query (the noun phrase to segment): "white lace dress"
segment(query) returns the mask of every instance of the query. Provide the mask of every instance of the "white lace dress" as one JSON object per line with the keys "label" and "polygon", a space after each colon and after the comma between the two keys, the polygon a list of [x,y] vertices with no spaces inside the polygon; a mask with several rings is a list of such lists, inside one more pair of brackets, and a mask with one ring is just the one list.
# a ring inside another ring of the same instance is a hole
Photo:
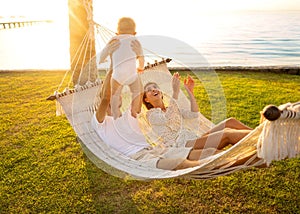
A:
{"label": "white lace dress", "polygon": [[[164,146],[169,147],[185,147],[185,145],[188,140],[192,140],[197,138],[197,129],[200,123],[199,118],[199,112],[193,112],[189,110],[185,109],[179,109],[176,99],[171,99],[168,108],[164,113],[160,108],[156,108],[150,109],[147,113],[147,118],[153,132],[162,139]],[[194,120],[193,122],[195,125],[193,130],[185,126],[185,120]]]}
{"label": "white lace dress", "polygon": [[147,111],[146,114],[139,114],[139,125],[147,141],[152,146],[131,156],[132,158],[150,166],[155,167],[159,159],[165,159],[165,162],[160,162],[160,168],[171,170],[174,169],[188,157],[193,147],[184,147],[187,141],[197,138],[197,132],[200,126],[199,112],[192,112],[188,110],[180,109],[179,108],[176,100],[172,99],[171,98],[169,106],[165,112],[158,108],[155,108]]}

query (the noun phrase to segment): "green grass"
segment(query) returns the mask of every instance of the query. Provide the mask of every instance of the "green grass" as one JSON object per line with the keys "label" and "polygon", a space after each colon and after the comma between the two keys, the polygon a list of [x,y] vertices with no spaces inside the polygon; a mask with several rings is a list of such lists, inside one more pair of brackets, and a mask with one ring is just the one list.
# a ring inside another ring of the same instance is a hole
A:
{"label": "green grass", "polygon": [[[109,175],[94,166],[85,156],[76,140],[76,136],[65,118],[55,116],[55,103],[44,99],[53,93],[63,76],[63,72],[48,72],[18,72],[0,73],[0,213],[269,213],[300,213],[300,159],[296,158],[274,163],[267,169],[251,169],[209,180],[189,180],[179,179],[157,180],[149,182],[135,181],[126,181]],[[219,72],[219,77],[225,93],[227,109],[226,116],[237,118],[253,128],[259,123],[259,111],[266,105],[272,103],[277,105],[288,102],[294,102],[300,100],[300,76],[268,73],[230,72]],[[210,119],[211,111],[209,100],[201,84],[197,82],[196,94],[200,109]]]}

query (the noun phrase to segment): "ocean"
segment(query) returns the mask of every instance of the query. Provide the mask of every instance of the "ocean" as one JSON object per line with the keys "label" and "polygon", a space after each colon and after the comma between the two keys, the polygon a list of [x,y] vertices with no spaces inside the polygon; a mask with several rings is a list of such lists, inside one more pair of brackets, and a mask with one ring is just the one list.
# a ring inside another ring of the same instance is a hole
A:
{"label": "ocean", "polygon": [[[178,46],[174,47],[170,50],[170,57],[181,59],[191,66],[200,66],[198,53],[207,61],[207,65],[214,67],[233,66],[245,66],[249,67],[266,66],[285,66],[300,67],[300,11],[292,11],[290,12],[249,12],[230,14],[209,15],[206,17],[201,16],[201,22],[195,22],[191,28],[182,23],[183,33],[178,28],[178,34],[173,32],[169,36],[164,32],[164,36],[175,38],[179,40]],[[58,69],[68,69],[70,60],[69,56],[68,25],[54,22],[13,29],[0,30],[0,70],[47,69],[45,70]]]}

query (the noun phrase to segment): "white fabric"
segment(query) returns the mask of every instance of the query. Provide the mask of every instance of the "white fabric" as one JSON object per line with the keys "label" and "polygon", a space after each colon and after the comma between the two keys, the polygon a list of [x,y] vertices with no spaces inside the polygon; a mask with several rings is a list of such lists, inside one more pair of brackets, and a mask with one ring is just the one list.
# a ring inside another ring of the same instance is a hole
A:
{"label": "white fabric", "polygon": [[137,120],[130,115],[127,110],[121,117],[115,120],[110,116],[106,116],[103,123],[99,123],[96,118],[95,113],[93,116],[91,122],[92,127],[101,138],[107,144],[111,147],[127,156],[134,154],[143,149],[149,146],[141,132],[138,127]]}
{"label": "white fabric", "polygon": [[174,169],[187,158],[192,148],[186,148],[188,147],[183,148],[167,147],[163,148],[158,146],[150,149],[144,149],[140,151],[135,154],[131,155],[131,158],[137,160],[144,165],[148,166],[152,168],[156,168],[158,160],[162,159],[167,160],[161,167],[163,167],[163,169],[172,170]]}
{"label": "white fabric", "polygon": [[192,148],[181,148],[161,147],[157,147],[153,148],[149,146],[141,132],[139,128],[137,119],[133,118],[130,113],[130,111],[126,111],[123,115],[115,120],[110,116],[106,116],[103,122],[100,124],[96,118],[96,114],[94,114],[91,120],[91,126],[103,141],[108,145],[117,151],[129,157],[139,161],[148,166],[155,168],[159,159],[171,159],[165,167],[167,169],[172,170],[185,159],[186,159],[190,152]]}
{"label": "white fabric", "polygon": [[133,51],[131,47],[131,42],[137,39],[132,35],[127,34],[123,34],[113,37],[112,40],[117,38],[120,42],[120,47],[115,51],[114,52],[112,56],[113,65],[113,69],[112,78],[122,85],[129,85],[134,82],[137,78],[138,74],[137,75],[136,64],[136,55]]}
{"label": "white fabric", "polygon": [[[258,139],[257,146],[257,153],[258,157],[264,159],[268,165],[274,160],[281,160],[287,158],[292,158],[297,156],[300,152],[300,121],[298,115],[300,110],[299,103],[292,104],[288,103],[283,105],[279,106],[279,109],[283,111],[282,113],[283,117],[281,117],[275,121],[265,121],[263,124],[263,129]],[[286,111],[290,111],[295,113],[295,118],[285,118],[284,113]]]}
{"label": "white fabric", "polygon": [[193,130],[188,130],[184,125],[183,121],[187,119],[193,120],[194,124],[200,124],[200,121],[198,120],[199,112],[192,112],[189,110],[183,110],[179,109],[178,105],[176,100],[171,99],[168,107],[165,113],[159,108],[154,108],[150,109],[147,113],[147,117],[151,127],[152,127],[154,133],[160,137],[164,145],[168,146],[179,147],[185,147],[185,145],[188,140],[192,140],[197,138],[197,132],[198,126]]}

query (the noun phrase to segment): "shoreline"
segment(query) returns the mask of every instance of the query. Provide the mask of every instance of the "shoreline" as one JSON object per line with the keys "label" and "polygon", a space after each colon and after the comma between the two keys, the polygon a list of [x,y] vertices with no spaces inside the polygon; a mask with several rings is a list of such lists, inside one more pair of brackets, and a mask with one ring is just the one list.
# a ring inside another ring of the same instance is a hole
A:
{"label": "shoreline", "polygon": [[[289,74],[294,75],[300,75],[300,66],[214,66],[216,67],[213,66],[209,67],[169,67],[170,72],[179,71],[193,71],[198,72],[213,71],[213,70],[217,72],[252,72],[273,73]],[[70,69],[10,69],[12,70],[6,69],[0,69],[0,73],[23,72],[66,72]],[[99,71],[106,71],[103,69],[99,69]]]}
{"label": "shoreline", "polygon": [[272,73],[278,73],[296,75],[300,75],[300,66],[215,66],[217,67],[212,66],[210,67],[193,67],[189,68],[175,67],[170,67],[169,70],[172,71],[211,71],[213,70],[217,72],[253,72]]}

